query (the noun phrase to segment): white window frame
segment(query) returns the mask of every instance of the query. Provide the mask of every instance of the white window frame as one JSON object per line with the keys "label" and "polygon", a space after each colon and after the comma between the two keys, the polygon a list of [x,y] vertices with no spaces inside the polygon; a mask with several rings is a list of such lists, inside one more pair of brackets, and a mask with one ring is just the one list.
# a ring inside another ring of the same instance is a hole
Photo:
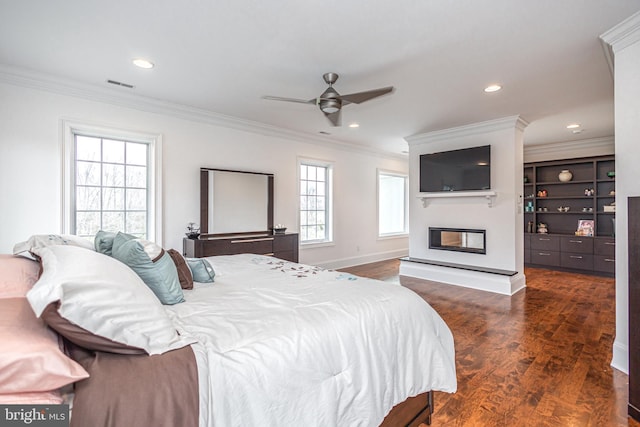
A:
{"label": "white window frame", "polygon": [[162,245],[162,159],[162,135],[120,129],[113,127],[69,120],[62,120],[62,141],[61,148],[62,170],[62,229],[64,234],[74,234],[75,230],[75,152],[75,136],[79,135],[141,143],[145,143],[149,145],[148,184],[148,194],[147,239]]}
{"label": "white window frame", "polygon": [[[409,225],[408,210],[409,212],[408,199],[409,194],[408,191],[408,174],[400,172],[392,171],[381,169],[377,169],[376,182],[376,193],[377,197],[376,212],[376,223],[378,231],[378,239],[401,237],[406,237],[409,233]],[[382,175],[387,176],[399,177],[404,179],[404,230],[399,232],[381,233],[380,230],[380,209],[381,205],[380,188],[380,179]]]}
{"label": "white window frame", "polygon": [[[330,246],[334,244],[333,237],[333,226],[334,222],[333,213],[333,176],[334,162],[305,158],[298,158],[297,167],[297,214],[298,230],[300,238],[299,241],[301,247],[311,247]],[[326,187],[325,192],[326,196],[325,205],[326,216],[325,233],[325,239],[310,240],[304,241],[302,239],[300,215],[301,211],[300,196],[301,198],[301,176],[300,171],[302,165],[322,167],[326,168]]]}

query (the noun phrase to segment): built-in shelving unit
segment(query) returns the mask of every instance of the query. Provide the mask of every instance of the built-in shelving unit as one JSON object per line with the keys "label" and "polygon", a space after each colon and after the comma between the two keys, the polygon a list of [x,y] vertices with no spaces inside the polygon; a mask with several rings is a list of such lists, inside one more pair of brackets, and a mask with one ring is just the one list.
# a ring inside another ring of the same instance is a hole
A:
{"label": "built-in shelving unit", "polygon": [[[525,248],[525,263],[563,269],[592,271],[600,273],[613,274],[615,270],[615,166],[614,155],[586,158],[530,163],[525,164],[523,172]],[[589,236],[576,236],[579,220],[593,220],[593,234]],[[569,181],[560,181],[559,174],[567,169],[573,175]],[[540,223],[546,224],[548,232],[544,234],[537,233]]]}

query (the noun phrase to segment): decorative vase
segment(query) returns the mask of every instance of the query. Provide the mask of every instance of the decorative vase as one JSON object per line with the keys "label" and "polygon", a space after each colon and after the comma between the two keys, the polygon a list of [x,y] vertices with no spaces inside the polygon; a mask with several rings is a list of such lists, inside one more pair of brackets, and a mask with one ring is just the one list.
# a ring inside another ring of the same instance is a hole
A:
{"label": "decorative vase", "polygon": [[572,173],[568,170],[563,170],[559,173],[558,178],[561,182],[566,182],[571,181],[572,177],[573,177]]}

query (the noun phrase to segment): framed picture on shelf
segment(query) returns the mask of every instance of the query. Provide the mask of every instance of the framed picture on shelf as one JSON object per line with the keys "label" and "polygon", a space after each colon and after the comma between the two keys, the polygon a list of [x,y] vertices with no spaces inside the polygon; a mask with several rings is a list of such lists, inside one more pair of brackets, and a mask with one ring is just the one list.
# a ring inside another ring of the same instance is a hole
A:
{"label": "framed picture on shelf", "polygon": [[594,220],[579,220],[578,222],[578,226],[577,230],[575,234],[579,236],[593,236],[594,234]]}

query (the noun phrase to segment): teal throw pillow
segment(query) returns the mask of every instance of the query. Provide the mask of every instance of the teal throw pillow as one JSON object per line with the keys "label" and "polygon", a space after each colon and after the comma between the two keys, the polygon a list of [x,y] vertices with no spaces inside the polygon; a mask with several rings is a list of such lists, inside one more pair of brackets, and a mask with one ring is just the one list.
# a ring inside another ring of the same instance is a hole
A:
{"label": "teal throw pillow", "polygon": [[170,255],[158,245],[152,242],[118,232],[113,241],[112,256],[125,264],[135,271],[138,275],[153,292],[164,305],[171,305],[185,301],[180,284],[176,267]]}
{"label": "teal throw pillow", "polygon": [[94,242],[95,250],[100,253],[110,256],[112,255],[112,249],[113,243],[116,233],[101,230],[95,235]]}
{"label": "teal throw pillow", "polygon": [[193,278],[195,282],[209,283],[214,282],[215,272],[213,268],[209,262],[205,259],[199,258],[186,258],[187,263],[191,271]]}

